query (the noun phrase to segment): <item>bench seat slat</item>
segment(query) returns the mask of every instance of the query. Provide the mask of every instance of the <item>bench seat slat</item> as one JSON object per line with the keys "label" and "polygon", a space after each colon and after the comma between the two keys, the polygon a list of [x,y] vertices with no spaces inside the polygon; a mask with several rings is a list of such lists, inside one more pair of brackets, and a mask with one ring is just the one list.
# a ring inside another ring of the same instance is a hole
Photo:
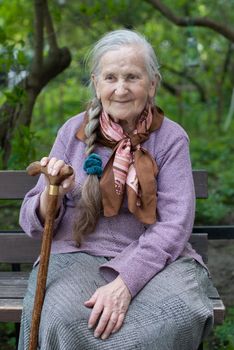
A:
{"label": "bench seat slat", "polygon": [[22,310],[23,303],[23,299],[0,299],[0,322],[12,322],[16,323],[20,322]]}
{"label": "bench seat slat", "polygon": [[0,288],[0,292],[1,298],[6,299],[4,298],[13,299],[22,299],[26,293],[27,285],[23,286],[15,285],[11,285],[13,286],[1,286]]}
{"label": "bench seat slat", "polygon": [[29,273],[25,272],[12,272],[12,274],[8,272],[0,272],[0,298],[3,299],[22,299],[24,296],[26,292],[28,281]]}
{"label": "bench seat slat", "polygon": [[212,285],[211,284],[208,288],[208,294],[209,298],[214,299],[220,299],[220,296],[217,289]]}
{"label": "bench seat slat", "polygon": [[24,282],[27,283],[29,275],[29,272],[19,271],[6,271],[8,272],[2,271],[4,272],[0,272],[0,280],[1,284],[6,284],[4,285],[15,283],[15,284],[19,283],[20,284]]}
{"label": "bench seat slat", "polygon": [[[4,299],[0,299],[0,322],[20,322],[23,304],[23,298],[19,299],[6,299],[2,298]],[[213,306],[215,319],[215,323],[216,325],[221,324],[223,323],[224,319],[225,306],[224,305],[222,301],[223,300],[211,299]]]}
{"label": "bench seat slat", "polygon": [[220,299],[212,299],[214,313],[215,325],[219,325],[223,324],[225,316],[225,307],[222,300]]}

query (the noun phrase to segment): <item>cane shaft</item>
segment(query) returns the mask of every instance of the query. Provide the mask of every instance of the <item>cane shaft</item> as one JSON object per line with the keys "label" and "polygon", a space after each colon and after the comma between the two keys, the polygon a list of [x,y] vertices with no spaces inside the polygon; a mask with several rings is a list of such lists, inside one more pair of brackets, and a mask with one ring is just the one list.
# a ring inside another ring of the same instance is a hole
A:
{"label": "cane shaft", "polygon": [[38,272],[37,281],[36,291],[33,310],[31,328],[29,347],[29,350],[36,350],[37,348],[40,319],[45,293],[46,287],[46,283],[49,261],[50,253],[53,234],[53,227],[57,209],[58,195],[49,194],[48,197],[47,214],[45,220],[44,230],[43,235],[41,248],[40,261]]}
{"label": "cane shaft", "polygon": [[27,169],[28,175],[34,176],[43,173],[47,178],[50,185],[48,193],[48,198],[46,214],[41,250],[39,267],[37,279],[37,283],[35,295],[33,312],[31,326],[30,338],[29,345],[29,350],[36,350],[37,348],[38,335],[40,322],[41,313],[45,294],[50,252],[52,240],[53,232],[53,227],[57,209],[58,198],[59,192],[59,187],[65,179],[73,174],[73,170],[70,166],[66,165],[60,170],[58,175],[52,176],[48,171],[47,167],[41,166],[40,162],[34,162],[29,165]]}

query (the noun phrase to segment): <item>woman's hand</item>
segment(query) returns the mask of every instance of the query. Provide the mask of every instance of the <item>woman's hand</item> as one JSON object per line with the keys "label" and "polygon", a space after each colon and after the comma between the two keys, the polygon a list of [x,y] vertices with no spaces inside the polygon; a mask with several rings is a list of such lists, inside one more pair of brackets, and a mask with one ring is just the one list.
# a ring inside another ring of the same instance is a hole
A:
{"label": "woman's hand", "polygon": [[[53,157],[50,159],[47,157],[43,157],[40,161],[41,166],[47,166],[48,175],[49,174],[53,176],[57,176],[62,168],[67,166],[63,160],[58,160],[57,158]],[[59,188],[59,194],[63,196],[64,195],[68,192],[74,187],[75,183],[74,184],[75,175],[73,174],[62,182]],[[46,177],[47,181],[49,180]]]}
{"label": "woman's hand", "polygon": [[98,288],[91,298],[85,302],[85,306],[93,308],[88,323],[88,327],[91,328],[97,323],[94,334],[95,337],[101,337],[103,340],[108,338],[111,333],[115,333],[121,328],[131,300],[131,295],[126,285],[119,275],[114,281],[102,287]]}
{"label": "woman's hand", "polygon": [[[47,166],[48,175],[49,174],[53,176],[57,176],[62,168],[67,166],[63,160],[58,160],[57,158],[53,157],[51,159],[47,157],[43,157],[40,161],[41,166]],[[68,192],[74,188],[75,184],[75,173],[64,180],[59,187],[59,199],[58,201],[57,210],[59,209],[62,201],[63,196]],[[49,181],[47,177],[45,175],[45,177],[47,184],[46,188],[45,188],[40,197],[40,201],[39,214],[41,221],[44,222],[46,213],[47,203],[47,198],[49,185]]]}

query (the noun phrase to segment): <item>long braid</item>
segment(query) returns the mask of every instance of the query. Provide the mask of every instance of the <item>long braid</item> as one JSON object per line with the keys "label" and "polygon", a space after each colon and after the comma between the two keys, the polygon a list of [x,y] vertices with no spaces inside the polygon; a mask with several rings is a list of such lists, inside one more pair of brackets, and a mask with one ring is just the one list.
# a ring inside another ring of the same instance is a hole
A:
{"label": "long braid", "polygon": [[88,111],[89,119],[89,121],[87,125],[86,124],[85,133],[87,138],[86,141],[86,146],[87,144],[85,151],[87,156],[92,153],[93,150],[95,146],[96,136],[97,138],[96,131],[99,125],[99,114],[102,108],[100,102],[96,97],[92,102],[91,107]]}
{"label": "long braid", "polygon": [[[90,233],[94,231],[101,211],[101,196],[100,191],[99,180],[97,175],[88,175],[82,187],[81,198],[77,206],[78,212],[78,217],[74,224],[74,237],[78,245],[81,243],[83,236]],[[96,97],[92,102],[91,107],[88,111],[89,121],[86,127],[85,131],[87,138],[86,142],[87,146],[86,147],[85,152],[87,156],[92,153],[95,147],[95,143],[97,135],[96,134],[99,124],[99,114],[102,108],[99,101]]]}

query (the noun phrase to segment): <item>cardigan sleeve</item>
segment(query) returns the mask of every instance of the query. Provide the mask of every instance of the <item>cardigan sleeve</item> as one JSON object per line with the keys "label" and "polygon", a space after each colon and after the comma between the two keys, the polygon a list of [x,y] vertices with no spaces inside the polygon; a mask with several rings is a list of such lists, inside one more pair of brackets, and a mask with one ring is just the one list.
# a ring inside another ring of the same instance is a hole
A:
{"label": "cardigan sleeve", "polygon": [[[39,179],[35,187],[27,193],[25,197],[21,207],[19,219],[19,223],[22,228],[25,232],[28,235],[35,238],[40,238],[44,228],[38,216],[38,212],[40,199],[40,196],[44,189],[46,184],[45,180],[44,175],[40,175]],[[65,160],[65,146],[62,140],[61,129],[57,136],[53,146],[50,153],[49,158],[54,157]],[[56,230],[63,216],[65,211],[65,206],[63,201],[62,203],[59,212],[55,220],[54,227],[54,234],[56,234]]]}
{"label": "cardigan sleeve", "polygon": [[194,186],[190,159],[188,138],[184,135],[174,140],[174,141],[161,157],[158,177],[157,182],[157,222],[147,227],[145,231],[138,240],[134,241],[114,258],[107,263],[101,266],[100,270],[104,277],[109,281],[120,275],[129,289],[132,296],[133,297],[145,286],[147,282],[163,269],[166,265],[176,260],[183,251],[192,231],[195,209],[195,199]]}

